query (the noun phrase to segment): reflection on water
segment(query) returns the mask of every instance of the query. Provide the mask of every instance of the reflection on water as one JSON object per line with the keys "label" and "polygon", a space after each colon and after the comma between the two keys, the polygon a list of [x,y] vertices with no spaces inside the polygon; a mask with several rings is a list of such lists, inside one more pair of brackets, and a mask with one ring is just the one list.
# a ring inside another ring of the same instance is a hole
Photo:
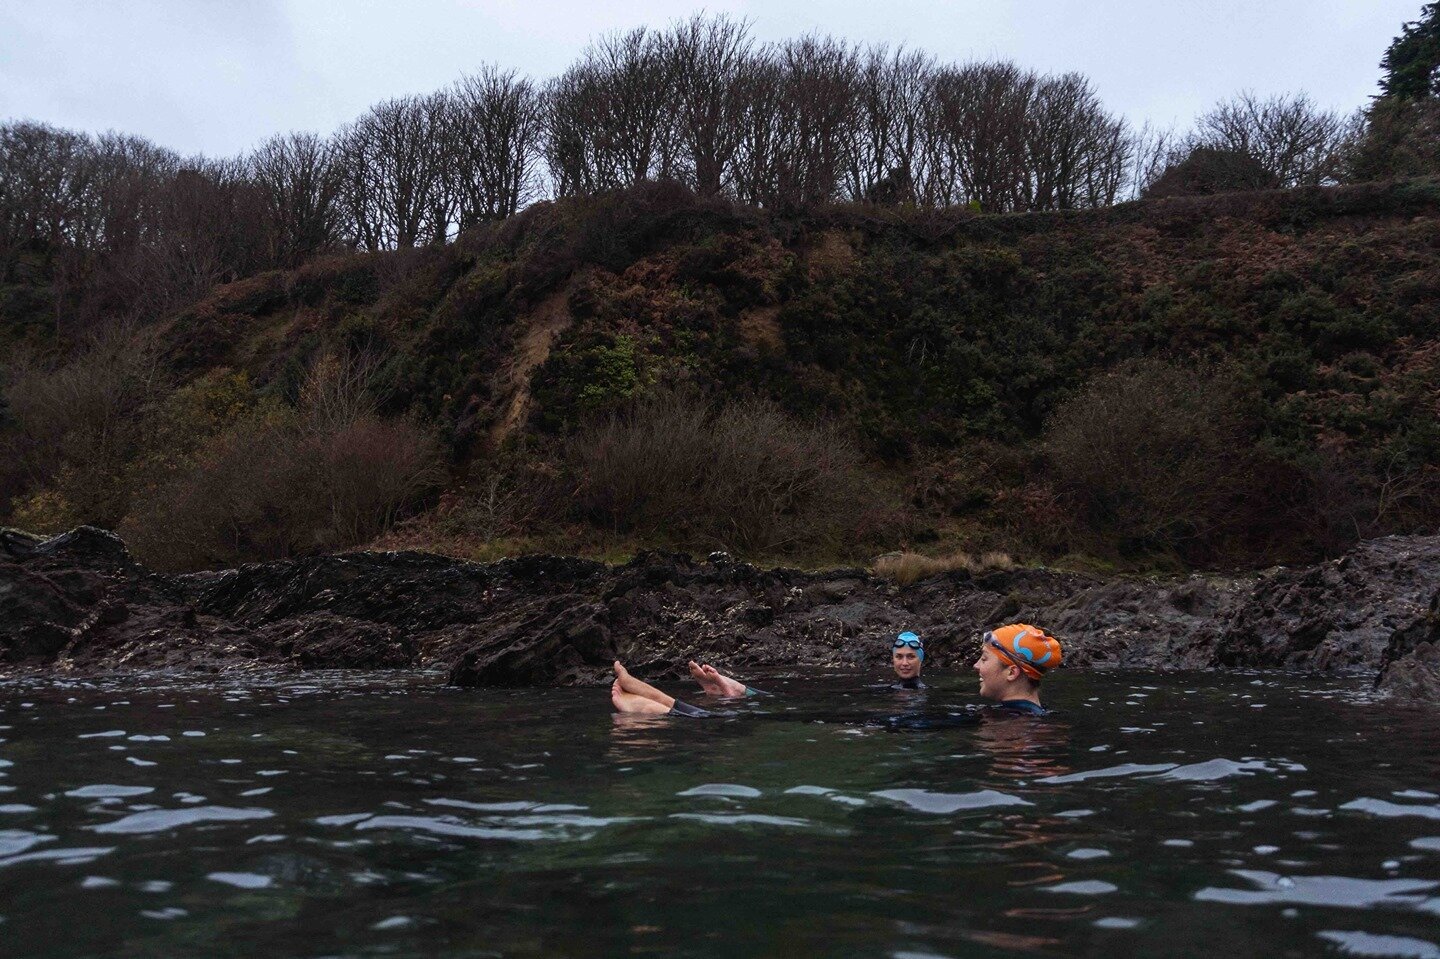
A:
{"label": "reflection on water", "polygon": [[1321,955],[1440,957],[1440,738],[1434,716],[1389,709],[1322,683],[1267,677],[1062,675],[1046,685],[1055,716],[967,723],[955,713],[973,700],[969,677],[940,678],[921,695],[867,686],[868,677],[826,675],[765,681],[774,694],[705,720],[612,717],[605,690],[457,691],[415,677],[257,676],[203,683],[155,677],[90,682],[17,680],[0,684],[0,956],[505,955],[511,956],[647,954],[692,956]]}

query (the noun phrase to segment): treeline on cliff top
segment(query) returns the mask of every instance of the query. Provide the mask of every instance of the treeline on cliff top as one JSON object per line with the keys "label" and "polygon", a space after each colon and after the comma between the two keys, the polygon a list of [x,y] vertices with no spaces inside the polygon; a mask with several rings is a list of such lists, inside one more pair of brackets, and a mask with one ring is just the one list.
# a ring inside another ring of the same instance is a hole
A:
{"label": "treeline on cliff top", "polygon": [[[1056,187],[1031,123],[1019,124],[1010,166],[975,161],[1007,155],[970,126],[964,155],[1011,186],[985,195],[956,177],[958,207],[929,194],[919,133],[907,154],[848,100],[843,138],[772,155],[770,197],[740,193],[744,138],[710,180],[669,96],[662,139],[643,167],[617,161],[592,116],[584,180],[556,172],[556,104],[579,90],[621,97],[628,71],[693,42],[779,67],[794,111],[826,103],[799,67],[824,62],[859,84],[920,62],[815,39],[757,51],[728,20],[694,20],[667,34],[636,33],[604,41],[544,92],[493,72],[466,83],[476,102],[524,87],[539,102],[537,148],[520,167],[573,194],[511,215],[524,196],[476,214],[477,159],[432,176],[449,185],[403,228],[385,191],[408,192],[400,154],[346,168],[344,141],[402,147],[379,123],[421,105],[386,103],[329,143],[300,136],[273,141],[223,177],[155,151],[152,175],[58,176],[65,189],[16,193],[13,157],[51,157],[27,175],[146,147],[122,138],[91,140],[23,124],[6,127],[4,335],[18,345],[4,371],[0,520],[44,530],[86,521],[124,530],[145,558],[170,568],[216,565],[372,543],[430,545],[480,557],[529,548],[597,552],[652,544],[817,560],[867,558],[888,549],[1008,551],[1033,560],[1078,553],[1126,562],[1258,562],[1329,553],[1362,536],[1435,524],[1437,507],[1436,183],[1432,180],[1157,200],[1074,214],[1117,197]],[[1153,196],[1334,181],[1364,161],[1434,172],[1433,91],[1406,89],[1389,92],[1356,130],[1294,98],[1222,104],[1146,177]],[[1040,79],[1000,64],[951,70],[925,65],[920,78],[1001,79],[1026,111],[1076,78]],[[1318,153],[1264,135],[1310,128],[1330,131]],[[1434,27],[1434,6],[1393,45],[1386,66],[1411,35]],[[328,252],[351,245],[402,248],[366,256]],[[1401,118],[1375,143],[1379,107]],[[373,173],[356,205],[356,169]]]}
{"label": "treeline on cliff top", "polygon": [[478,224],[503,220],[536,201],[589,195],[646,182],[678,181],[698,193],[791,212],[838,201],[1003,212],[1096,208],[1141,195],[1287,187],[1379,178],[1391,172],[1361,147],[1378,126],[1317,107],[1303,94],[1264,97],[1244,92],[1204,113],[1187,134],[1137,128],[1107,110],[1090,82],[1080,74],[1041,75],[1008,62],[942,63],[919,50],[861,47],[816,34],[777,44],[757,44],[740,20],[698,16],[663,30],[638,29],[601,38],[560,76],[542,82],[491,65],[434,94],[386,100],[329,136],[306,133],[276,135],[243,157],[185,157],[138,137],[113,132],[95,136],[23,121],[0,125],[0,282],[37,269],[34,257],[46,258],[51,321],[64,330],[121,313],[151,316],[207,292],[214,285],[266,269],[292,268],[326,252],[405,248],[446,242]]}

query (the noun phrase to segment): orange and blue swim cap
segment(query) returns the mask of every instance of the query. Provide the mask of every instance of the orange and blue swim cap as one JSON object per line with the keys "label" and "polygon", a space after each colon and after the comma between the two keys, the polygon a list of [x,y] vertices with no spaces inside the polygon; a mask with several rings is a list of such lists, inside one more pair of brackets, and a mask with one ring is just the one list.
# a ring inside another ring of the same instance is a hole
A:
{"label": "orange and blue swim cap", "polygon": [[996,650],[1006,661],[1020,669],[1022,673],[1034,680],[1040,680],[1044,674],[1060,665],[1063,655],[1060,643],[1039,628],[1028,624],[1009,624],[984,634],[983,641],[985,645]]}

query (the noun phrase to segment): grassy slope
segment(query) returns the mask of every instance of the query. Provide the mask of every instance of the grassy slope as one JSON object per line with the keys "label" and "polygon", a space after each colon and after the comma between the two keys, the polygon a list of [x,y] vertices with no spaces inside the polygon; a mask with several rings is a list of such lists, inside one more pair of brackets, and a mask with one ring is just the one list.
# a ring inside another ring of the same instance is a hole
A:
{"label": "grassy slope", "polygon": [[187,377],[221,366],[246,370],[260,387],[288,395],[318,350],[345,345],[388,355],[392,411],[411,411],[439,424],[459,463],[511,444],[525,434],[553,435],[657,382],[695,381],[724,394],[759,391],[796,413],[835,416],[853,425],[873,457],[894,467],[928,507],[960,515],[974,490],[952,488],[970,450],[999,458],[1032,444],[1055,405],[1092,377],[1131,357],[1159,354],[1188,364],[1226,364],[1260,396],[1263,441],[1296,458],[1323,447],[1364,459],[1440,457],[1433,426],[1440,396],[1440,183],[1420,182],[1145,202],[1102,211],[1004,216],[944,215],[840,207],[795,220],[702,200],[660,185],[605,198],[543,205],[440,249],[325,258],[293,272],[268,273],[230,284],[166,323],[167,358]]}

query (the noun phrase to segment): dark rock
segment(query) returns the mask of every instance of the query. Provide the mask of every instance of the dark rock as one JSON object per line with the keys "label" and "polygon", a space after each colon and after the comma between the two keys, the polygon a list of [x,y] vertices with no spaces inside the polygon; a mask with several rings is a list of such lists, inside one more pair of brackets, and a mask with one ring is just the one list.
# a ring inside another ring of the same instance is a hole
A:
{"label": "dark rock", "polygon": [[939,575],[903,588],[853,569],[812,574],[790,569],[764,570],[728,557],[694,561],[683,555],[644,553],[620,567],[563,557],[532,557],[480,565],[419,553],[360,553],[251,565],[239,569],[177,576],[155,575],[133,561],[118,538],[85,528],[48,540],[0,529],[0,664],[65,670],[166,668],[211,671],[268,665],[300,668],[445,669],[456,684],[500,686],[605,682],[615,657],[656,678],[681,675],[692,657],[735,672],[806,666],[876,667],[886,662],[894,633],[910,628],[925,637],[931,668],[964,669],[973,660],[981,632],[1007,621],[1035,622],[1063,639],[1067,668],[1285,668],[1327,673],[1362,672],[1398,696],[1421,699],[1434,693],[1440,638],[1440,537],[1393,537],[1367,542],[1331,564],[1244,576],[1101,580],[1039,569]]}
{"label": "dark rock", "polygon": [[1246,601],[1230,610],[1213,654],[1218,665],[1300,668],[1329,673],[1353,672],[1374,675],[1380,670],[1393,637],[1423,616],[1440,583],[1440,536],[1391,536],[1362,543],[1341,558],[1308,569],[1281,569],[1261,576]]}
{"label": "dark rock", "polygon": [[450,683],[463,686],[501,686],[568,685],[584,680],[594,682],[608,670],[617,657],[607,624],[608,612],[604,606],[573,594],[554,597],[520,620],[489,630],[485,636],[461,655],[450,672]]}
{"label": "dark rock", "polygon": [[1422,642],[1404,656],[1389,663],[1378,679],[1377,688],[1393,697],[1409,703],[1440,706],[1440,644],[1432,642]]}

